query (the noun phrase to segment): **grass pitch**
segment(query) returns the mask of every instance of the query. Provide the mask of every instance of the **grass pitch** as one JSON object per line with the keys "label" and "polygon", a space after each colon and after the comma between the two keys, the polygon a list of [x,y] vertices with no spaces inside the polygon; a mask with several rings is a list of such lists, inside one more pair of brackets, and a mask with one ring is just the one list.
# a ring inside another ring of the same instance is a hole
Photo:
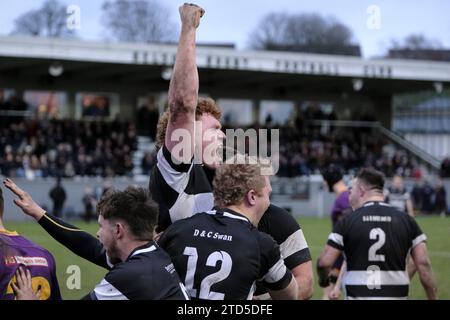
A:
{"label": "grass pitch", "polygon": [[[57,274],[62,295],[64,299],[79,299],[91,291],[101,280],[108,271],[78,257],[50,237],[38,224],[33,222],[19,223],[6,223],[6,227],[10,230],[14,230],[52,252],[55,257],[57,266]],[[428,235],[428,248],[433,268],[438,282],[439,298],[450,300],[450,279],[449,275],[450,255],[450,218],[432,217],[419,217],[417,220],[422,229]],[[331,223],[329,219],[308,218],[304,217],[299,219],[310,248],[314,264],[314,268],[318,256],[322,250],[331,228]],[[417,274],[412,281],[410,289],[410,299],[425,299],[426,295],[420,283]],[[95,235],[98,224],[94,222],[89,224],[83,223],[75,223],[78,227]],[[78,266],[80,273],[80,289],[74,288],[73,266]],[[315,276],[315,287],[313,299],[320,299],[323,291],[317,284],[317,276]]]}

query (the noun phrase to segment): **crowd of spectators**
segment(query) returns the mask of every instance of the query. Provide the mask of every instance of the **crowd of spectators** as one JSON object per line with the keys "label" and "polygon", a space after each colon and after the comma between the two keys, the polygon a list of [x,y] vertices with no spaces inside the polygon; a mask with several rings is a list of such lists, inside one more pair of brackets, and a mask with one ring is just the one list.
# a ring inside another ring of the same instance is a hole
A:
{"label": "crowd of spectators", "polygon": [[446,197],[447,192],[443,183],[441,180],[439,180],[433,184],[429,180],[425,179],[417,179],[414,184],[410,191],[412,201],[414,209],[417,213],[426,214],[438,214],[445,215],[450,213],[448,207]]}
{"label": "crowd of spectators", "polygon": [[91,176],[111,177],[127,175],[131,176],[133,167],[132,158],[132,152],[137,149],[137,138],[136,129],[133,123],[115,121],[111,122],[98,121],[94,122],[84,122],[69,120],[55,120],[47,121],[26,120],[12,122],[7,125],[2,125],[0,129],[0,173],[5,176],[14,177],[21,177],[31,179],[38,177],[58,177]]}
{"label": "crowd of spectators", "polygon": [[[303,175],[320,174],[321,169],[332,163],[341,168],[346,172],[356,172],[360,167],[371,166],[383,171],[388,177],[396,174],[406,177],[415,177],[419,178],[422,174],[417,162],[407,155],[405,151],[395,149],[377,130],[372,128],[332,127],[325,125],[311,124],[305,123],[301,125],[289,124],[274,127],[279,130],[279,165],[278,176],[285,177],[293,177]],[[262,126],[254,125],[244,129],[252,128],[257,129],[271,128],[269,126]],[[270,139],[268,145],[269,155],[271,150]],[[272,135],[268,134],[268,139]]]}
{"label": "crowd of spectators", "polygon": [[[301,122],[297,121],[280,126],[269,123],[265,125],[253,125],[241,128],[245,130],[251,128],[258,130],[274,128],[279,129],[280,134],[279,153],[280,151],[278,176],[287,177],[316,174],[320,173],[321,169],[332,163],[342,168],[344,172],[355,173],[360,167],[371,166],[383,172],[389,177],[396,175],[420,180],[424,175],[417,161],[408,155],[406,151],[395,147],[376,129],[372,128],[350,127],[334,127],[311,122],[307,120]],[[142,159],[141,166],[143,174],[148,175],[156,162],[156,152],[151,151],[146,153]],[[441,167],[441,178],[450,177],[450,158],[445,158]],[[225,126],[224,129],[237,129],[237,126]],[[270,155],[270,134],[268,134],[268,150]],[[322,116],[322,120],[333,120]]]}
{"label": "crowd of spectators", "polygon": [[[153,138],[156,130],[157,117],[154,108],[143,106],[139,110],[136,124],[117,120],[110,122],[99,120],[92,122],[68,120],[29,120],[13,118],[2,118],[0,129],[0,173],[5,176],[33,178],[38,177],[50,177],[99,176],[103,177],[124,176],[132,176],[133,169],[132,154],[137,148],[137,131]],[[255,124],[242,129],[279,129],[280,136],[279,145],[279,165],[278,176],[287,177],[316,174],[331,163],[342,168],[346,172],[353,173],[363,166],[372,166],[382,171],[389,177],[396,175],[420,179],[423,175],[418,163],[403,150],[394,148],[378,130],[370,127],[340,127],[313,120],[335,120],[336,116],[332,113],[325,114],[319,108],[308,108],[299,116],[283,125],[272,124],[272,117],[268,116],[264,125]],[[149,175],[156,159],[156,152],[147,152],[142,159],[141,167],[143,175]],[[442,162],[440,175],[444,178],[450,177],[450,156]],[[372,121],[370,116],[364,115],[357,120]],[[146,131],[143,119],[148,120],[150,129]],[[269,155],[271,145],[269,140],[268,145]],[[224,126],[224,129],[237,127]]]}

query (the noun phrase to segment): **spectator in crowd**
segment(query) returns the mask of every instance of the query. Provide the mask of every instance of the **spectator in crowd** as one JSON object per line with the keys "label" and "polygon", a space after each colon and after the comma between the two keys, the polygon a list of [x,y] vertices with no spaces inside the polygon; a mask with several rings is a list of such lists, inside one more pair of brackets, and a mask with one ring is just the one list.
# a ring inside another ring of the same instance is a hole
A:
{"label": "spectator in crowd", "polygon": [[95,211],[97,203],[96,195],[91,187],[86,187],[84,191],[84,195],[82,199],[82,200],[85,210],[83,218],[86,222],[90,222],[92,218],[93,219],[95,220]]}
{"label": "spectator in crowd", "polygon": [[446,190],[442,180],[438,180],[435,189],[435,200],[434,204],[435,212],[441,215],[441,216],[445,216],[447,214],[448,206],[447,208],[446,194]]}
{"label": "spectator in crowd", "polygon": [[425,214],[430,214],[434,212],[434,195],[435,197],[434,191],[435,193],[434,188],[433,188],[428,180],[425,180],[422,190],[422,212]]}
{"label": "spectator in crowd", "polygon": [[7,110],[6,99],[5,95],[5,91],[2,89],[0,89],[0,129],[1,128],[5,127],[8,122],[9,118],[4,115],[1,112]]}
{"label": "spectator in crowd", "polygon": [[421,179],[423,175],[422,171],[418,166],[414,166],[411,172],[411,178],[417,179]]}
{"label": "spectator in crowd", "polygon": [[450,178],[450,156],[446,156],[442,162],[440,170],[440,174],[442,178]]}
{"label": "spectator in crowd", "polygon": [[145,153],[141,163],[142,173],[142,174],[146,175],[150,175],[151,170],[154,165],[156,162],[156,152],[154,151],[152,152],[147,152]]}
{"label": "spectator in crowd", "polygon": [[159,111],[156,104],[155,97],[150,95],[146,104],[140,106],[136,114],[137,123],[138,127],[138,130],[141,135],[145,135],[150,137],[154,142],[155,138],[157,125],[159,118]]}
{"label": "spectator in crowd", "polygon": [[403,212],[408,213],[412,217],[414,217],[413,202],[412,204],[411,196],[404,186],[403,179],[400,175],[395,175],[393,179],[392,184],[385,192],[386,202],[387,203]]}
{"label": "spectator in crowd", "polygon": [[423,204],[423,191],[422,180],[420,179],[416,179],[414,183],[414,185],[411,192],[411,198],[413,203],[413,207],[416,214],[421,211]]}
{"label": "spectator in crowd", "polygon": [[58,177],[56,181],[56,185],[50,190],[49,195],[52,200],[53,204],[53,214],[57,217],[61,217],[63,213],[64,203],[66,199],[66,193],[64,188],[61,183],[61,179]]}
{"label": "spectator in crowd", "polygon": [[272,112],[269,112],[266,117],[265,120],[265,125],[268,127],[272,127],[273,123],[273,117],[271,113]]}
{"label": "spectator in crowd", "polygon": [[109,110],[109,101],[108,97],[102,96],[85,96],[82,103],[83,107],[83,116],[94,117],[106,117],[110,115]]}
{"label": "spectator in crowd", "polygon": [[3,89],[0,89],[0,110],[4,110],[6,105],[5,97],[5,93]]}

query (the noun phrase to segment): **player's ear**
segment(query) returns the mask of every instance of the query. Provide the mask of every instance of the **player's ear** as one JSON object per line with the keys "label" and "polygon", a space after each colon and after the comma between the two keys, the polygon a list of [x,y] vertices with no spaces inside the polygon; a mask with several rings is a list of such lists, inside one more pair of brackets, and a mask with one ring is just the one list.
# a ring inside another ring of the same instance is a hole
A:
{"label": "player's ear", "polygon": [[364,196],[367,190],[366,187],[365,187],[362,185],[359,186],[360,193],[362,197]]}
{"label": "player's ear", "polygon": [[357,190],[355,190],[357,195],[360,196],[362,196],[364,192],[363,188],[359,185],[358,185],[354,188]]}
{"label": "player's ear", "polygon": [[256,203],[256,194],[255,189],[254,191],[253,189],[248,192],[247,193],[247,200],[250,205],[255,205]]}
{"label": "player's ear", "polygon": [[116,222],[115,226],[114,233],[117,239],[118,238],[122,238],[124,236],[125,228],[123,224],[119,222]]}

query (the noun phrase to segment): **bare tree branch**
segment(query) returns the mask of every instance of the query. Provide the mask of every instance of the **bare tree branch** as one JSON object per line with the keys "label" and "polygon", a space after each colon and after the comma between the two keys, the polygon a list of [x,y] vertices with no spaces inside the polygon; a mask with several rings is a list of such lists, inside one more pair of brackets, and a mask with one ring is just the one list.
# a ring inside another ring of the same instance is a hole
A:
{"label": "bare tree branch", "polygon": [[74,30],[67,29],[67,20],[68,16],[66,11],[66,7],[64,6],[56,0],[48,0],[38,9],[32,10],[21,15],[15,20],[15,27],[12,33],[13,34],[46,37],[71,37],[75,35]]}
{"label": "bare tree branch", "polygon": [[297,14],[275,13],[268,13],[261,21],[250,35],[249,43],[252,49],[277,50],[287,50],[337,54],[359,54],[359,47],[352,42],[353,34],[349,28],[334,18],[326,18],[316,14]]}
{"label": "bare tree branch", "polygon": [[386,56],[390,58],[407,59],[431,60],[440,61],[449,61],[450,57],[449,50],[444,50],[441,43],[434,39],[429,38],[421,34],[411,34],[401,40],[397,40],[395,39],[391,40],[391,45],[387,52]]}
{"label": "bare tree branch", "polygon": [[176,29],[170,18],[170,14],[168,9],[154,0],[126,1],[127,0],[117,0],[113,1],[105,1],[102,8],[103,12],[102,22],[111,36],[117,40],[121,41],[150,43],[148,42],[162,42],[175,40],[174,30]]}
{"label": "bare tree branch", "polygon": [[265,49],[272,46],[279,44],[281,39],[283,38],[287,28],[288,15],[284,13],[270,13],[259,23],[257,27],[252,33],[249,40],[250,46],[254,49]]}
{"label": "bare tree branch", "polygon": [[442,44],[437,40],[429,38],[421,34],[411,34],[406,37],[401,41],[395,39],[391,40],[391,49],[406,49],[410,50],[427,49],[442,49]]}

